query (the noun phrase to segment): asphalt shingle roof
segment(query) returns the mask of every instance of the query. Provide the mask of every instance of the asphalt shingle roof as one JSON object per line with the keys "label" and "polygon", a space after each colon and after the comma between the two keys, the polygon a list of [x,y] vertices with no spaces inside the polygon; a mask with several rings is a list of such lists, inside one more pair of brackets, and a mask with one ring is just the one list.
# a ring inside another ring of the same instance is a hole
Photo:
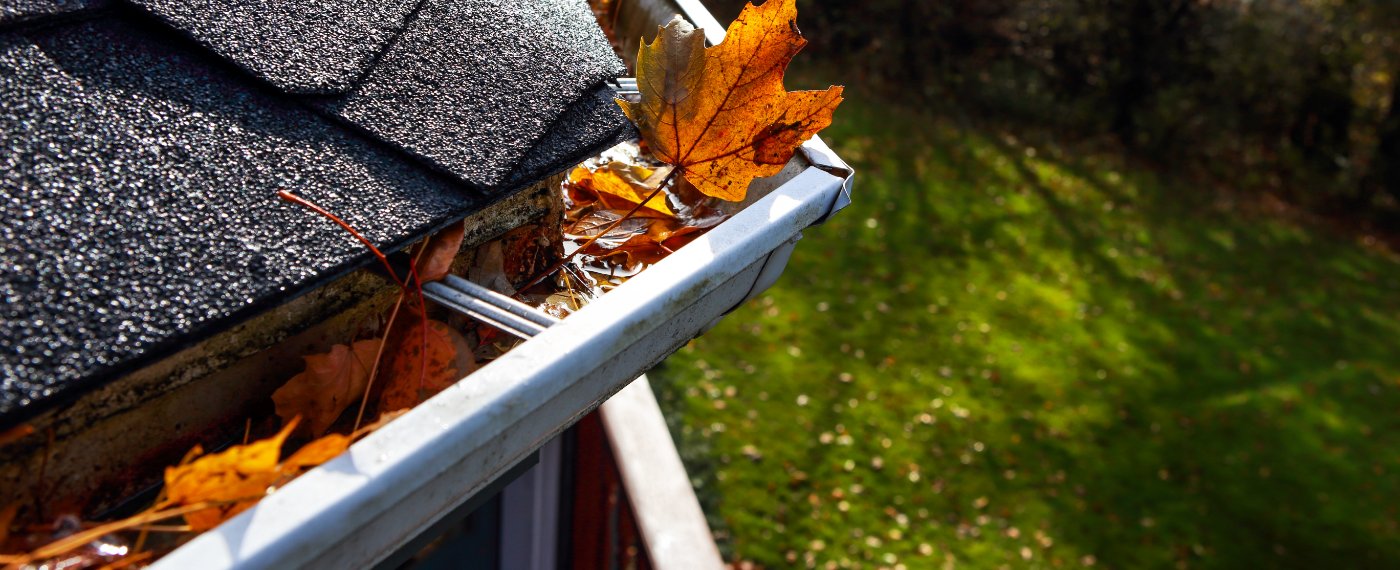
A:
{"label": "asphalt shingle roof", "polygon": [[[232,28],[289,25],[262,38],[290,37],[298,25],[314,30],[323,12],[293,14],[301,4],[284,0],[268,19],[229,14],[216,25],[157,0],[138,0],[156,15],[118,2],[92,18],[48,18],[55,10],[15,13],[0,39],[0,278],[0,429],[364,265],[372,258],[341,230],[275,198],[276,189],[291,189],[345,217],[380,247],[398,248],[598,150],[631,132],[600,82],[621,70],[581,0],[551,0],[537,4],[472,0],[456,6],[410,5],[397,36],[376,22],[363,41],[337,36],[314,54],[313,43],[295,37],[284,46],[305,51],[306,74],[242,59],[259,49],[238,41],[258,35]],[[305,95],[307,89],[335,88],[346,77],[351,81],[340,95]],[[360,14],[403,11],[403,3],[365,8]],[[521,31],[551,35],[550,39],[525,39]]]}
{"label": "asphalt shingle roof", "polygon": [[632,129],[618,129],[611,114],[617,107],[615,101],[616,93],[608,87],[599,87],[580,99],[559,117],[546,136],[540,140],[520,162],[511,181],[506,186],[524,184],[530,172],[554,172],[571,166],[579,162],[576,155],[566,150],[577,148],[603,149],[612,146],[633,135]]}
{"label": "asphalt shingle roof", "polygon": [[4,26],[29,21],[75,13],[96,8],[107,4],[109,0],[0,0],[0,26]]}
{"label": "asphalt shingle roof", "polygon": [[318,103],[322,109],[481,187],[499,185],[559,114],[600,82],[626,73],[583,2],[502,2],[495,0],[425,0],[415,17],[366,78],[344,96],[330,97]]}
{"label": "asphalt shingle roof", "polygon": [[232,61],[254,75],[289,93],[340,93],[351,88],[356,80],[368,71],[373,61],[398,34],[419,0],[264,0],[253,2],[234,0],[191,1],[187,0],[133,0],[218,54]]}

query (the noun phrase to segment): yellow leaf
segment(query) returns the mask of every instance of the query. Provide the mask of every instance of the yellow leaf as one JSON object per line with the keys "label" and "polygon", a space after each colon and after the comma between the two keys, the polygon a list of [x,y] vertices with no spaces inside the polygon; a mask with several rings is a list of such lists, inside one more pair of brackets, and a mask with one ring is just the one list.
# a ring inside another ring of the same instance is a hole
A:
{"label": "yellow leaf", "polygon": [[332,459],[347,450],[352,442],[350,437],[339,434],[329,434],[306,444],[282,463],[279,469],[285,479],[298,474],[302,471],[316,467]]}
{"label": "yellow leaf", "polygon": [[791,158],[797,147],[831,122],[833,112],[842,99],[839,85],[823,91],[786,92],[782,77],[790,60],[807,44],[797,28],[795,0],[769,0],[760,6],[747,5],[730,27],[722,44],[706,49],[703,34],[678,18],[663,28],[651,45],[641,45],[636,63],[641,102],[618,101],[626,114],[637,126],[657,157],[677,167],[682,175],[702,193],[732,201],[742,201],[753,178],[776,174]]}
{"label": "yellow leaf", "polygon": [[[617,209],[628,209],[621,204],[607,202],[608,196],[622,199],[628,205],[638,204],[655,190],[644,183],[654,172],[643,166],[614,161],[595,170],[591,170],[582,166],[576,167],[570,174],[570,182],[591,189],[603,199],[607,207]],[[643,206],[664,215],[674,217],[674,212],[667,206],[665,195],[658,193]]]}
{"label": "yellow leaf", "polygon": [[279,478],[278,461],[283,443],[298,423],[294,418],[277,435],[245,445],[234,446],[220,453],[206,455],[186,464],[165,468],[165,489],[167,500],[173,505],[191,505],[203,502],[221,503],[209,508],[186,514],[185,518],[194,530],[200,531],[212,528],[254,505]]}

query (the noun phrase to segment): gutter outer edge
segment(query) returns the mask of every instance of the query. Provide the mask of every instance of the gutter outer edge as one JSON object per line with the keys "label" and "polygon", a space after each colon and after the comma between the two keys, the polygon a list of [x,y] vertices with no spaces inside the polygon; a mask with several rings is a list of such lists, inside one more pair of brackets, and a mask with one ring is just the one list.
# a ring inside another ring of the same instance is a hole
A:
{"label": "gutter outer edge", "polygon": [[[635,378],[636,374],[607,377],[616,357],[637,345],[655,345],[649,335],[679,335],[688,340],[730,307],[717,307],[711,317],[684,313],[757,264],[767,265],[769,256],[808,227],[828,217],[847,190],[849,178],[839,178],[814,165],[719,226],[640,275],[409,412],[356,444],[346,453],[281,488],[245,512],[160,559],[152,568],[252,568],[365,565],[382,559],[455,508]],[[667,353],[628,356],[648,367]]]}

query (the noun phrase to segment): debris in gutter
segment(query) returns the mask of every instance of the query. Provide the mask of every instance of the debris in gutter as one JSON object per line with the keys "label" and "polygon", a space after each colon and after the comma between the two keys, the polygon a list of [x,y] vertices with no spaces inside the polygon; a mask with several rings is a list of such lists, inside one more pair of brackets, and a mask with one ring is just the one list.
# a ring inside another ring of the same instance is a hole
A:
{"label": "debris in gutter", "polygon": [[[310,208],[344,228],[373,251],[402,292],[390,312],[325,353],[304,356],[306,367],[273,395],[281,427],[262,421],[264,438],[207,454],[196,446],[179,465],[166,468],[164,489],[142,512],[119,520],[94,525],[66,515],[49,524],[29,524],[40,517],[42,503],[0,505],[0,554],[0,564],[18,567],[84,568],[143,565],[255,504],[261,497],[348,449],[351,443],[513,348],[522,341],[424,301],[422,284],[454,274],[527,303],[556,318],[564,318],[699,237],[735,212],[753,178],[775,174],[792,156],[796,148],[830,122],[842,89],[787,93],[781,83],[786,64],[805,43],[795,27],[795,0],[771,0],[760,7],[748,6],[729,29],[729,36],[748,39],[706,48],[701,33],[678,20],[663,29],[655,42],[640,49],[640,99],[619,102],[647,140],[623,143],[575,167],[559,187],[563,213],[560,223],[529,224],[460,256],[462,226],[449,227],[413,249],[407,274],[399,274],[386,256],[342,219],[284,191],[280,196]],[[682,85],[684,96],[652,85]],[[664,121],[667,113],[693,118],[679,123]],[[711,56],[735,65],[704,65]],[[375,423],[361,427],[366,417],[379,417]]]}

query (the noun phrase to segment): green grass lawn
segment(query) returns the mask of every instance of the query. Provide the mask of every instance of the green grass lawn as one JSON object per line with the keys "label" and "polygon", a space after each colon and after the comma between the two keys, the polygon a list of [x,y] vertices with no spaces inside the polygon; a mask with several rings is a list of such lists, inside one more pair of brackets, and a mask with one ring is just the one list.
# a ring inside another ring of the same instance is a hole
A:
{"label": "green grass lawn", "polygon": [[765,566],[1002,567],[1400,567],[1400,261],[1380,248],[1220,199],[1218,193],[1097,153],[1035,148],[988,129],[969,127],[853,97],[824,136],[859,172],[854,205],[826,225],[808,231],[780,284],[670,359],[652,375],[707,508],[731,557]]}

